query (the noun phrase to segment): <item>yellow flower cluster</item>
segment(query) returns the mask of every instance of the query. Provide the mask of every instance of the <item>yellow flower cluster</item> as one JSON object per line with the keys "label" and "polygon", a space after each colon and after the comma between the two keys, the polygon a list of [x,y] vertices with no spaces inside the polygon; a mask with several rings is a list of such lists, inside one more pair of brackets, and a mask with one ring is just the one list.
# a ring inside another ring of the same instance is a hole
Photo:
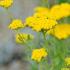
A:
{"label": "yellow flower cluster", "polygon": [[58,24],[57,21],[58,20],[64,17],[70,16],[70,4],[66,3],[63,3],[59,5],[54,5],[53,7],[49,9],[45,7],[39,7],[35,8],[35,11],[34,9],[35,13],[33,15],[27,18],[26,17],[25,24],[30,27],[34,30],[36,31],[47,30],[51,29],[51,28],[57,24]]}
{"label": "yellow flower cluster", "polygon": [[29,34],[21,33],[17,34],[16,35],[16,42],[19,43],[25,43],[26,41],[34,38],[33,35]]}
{"label": "yellow flower cluster", "polygon": [[27,26],[31,27],[33,30],[37,31],[41,31],[42,29],[47,30],[51,28],[57,24],[57,22],[51,19],[44,18],[42,17],[43,18],[39,17],[35,17],[31,16],[33,17],[29,17],[25,20],[27,21],[25,22]]}
{"label": "yellow flower cluster", "polygon": [[11,24],[10,23],[9,28],[15,30],[15,29],[24,28],[24,25],[22,21],[18,19],[14,19],[16,20],[13,20]]}
{"label": "yellow flower cluster", "polygon": [[36,61],[39,62],[40,62],[42,58],[47,56],[47,52],[45,48],[42,48],[38,49],[34,49],[32,53],[32,57],[31,58]]}
{"label": "yellow flower cluster", "polygon": [[58,38],[59,39],[65,39],[69,37],[70,35],[70,24],[64,23],[66,24],[60,24],[56,25],[53,29],[50,29],[47,33],[52,35]]}
{"label": "yellow flower cluster", "polygon": [[0,6],[7,8],[11,6],[13,2],[13,0],[0,0]]}
{"label": "yellow flower cluster", "polygon": [[68,3],[62,3],[62,4],[51,6],[53,7],[49,9],[45,7],[39,7],[35,8],[35,13],[36,11],[35,16],[42,17],[43,16],[44,17],[51,18],[57,20],[58,20],[65,17],[70,16],[70,4]]}
{"label": "yellow flower cluster", "polygon": [[69,65],[70,65],[70,57],[66,57],[65,60],[66,64]]}
{"label": "yellow flower cluster", "polygon": [[70,16],[70,4],[68,3],[63,3],[59,5],[54,5],[50,10],[50,16],[54,19],[58,20],[62,18]]}

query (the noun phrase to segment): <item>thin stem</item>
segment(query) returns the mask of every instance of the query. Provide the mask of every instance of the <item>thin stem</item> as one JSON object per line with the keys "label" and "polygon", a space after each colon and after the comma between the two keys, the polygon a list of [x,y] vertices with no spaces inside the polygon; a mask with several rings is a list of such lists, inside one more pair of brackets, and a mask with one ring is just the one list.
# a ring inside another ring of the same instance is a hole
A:
{"label": "thin stem", "polygon": [[41,63],[38,63],[37,67],[38,65],[38,70],[42,70]]}
{"label": "thin stem", "polygon": [[38,70],[40,70],[40,65],[38,63]]}
{"label": "thin stem", "polygon": [[26,42],[25,45],[28,49],[29,47],[30,52],[31,51],[33,50],[31,46],[29,46]]}

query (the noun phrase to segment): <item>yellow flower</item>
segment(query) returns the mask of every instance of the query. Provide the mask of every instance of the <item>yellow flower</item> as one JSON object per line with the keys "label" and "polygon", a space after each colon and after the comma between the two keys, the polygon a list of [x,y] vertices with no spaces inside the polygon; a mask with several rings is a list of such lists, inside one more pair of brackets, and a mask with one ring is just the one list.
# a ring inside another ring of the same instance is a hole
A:
{"label": "yellow flower", "polygon": [[66,24],[60,24],[56,25],[53,29],[49,29],[51,30],[46,33],[51,34],[59,39],[65,39],[69,37],[70,35],[70,24],[64,23]]}
{"label": "yellow flower", "polygon": [[32,15],[35,17],[42,18],[48,18],[49,16],[50,9],[49,9],[46,7],[37,7],[33,10],[36,12]]}
{"label": "yellow flower", "polygon": [[14,20],[13,20],[11,24],[10,23],[9,28],[14,30],[19,28],[23,28],[24,26],[21,20],[17,19],[16,19]]}
{"label": "yellow flower", "polygon": [[32,16],[27,18],[26,19],[25,23],[29,28],[30,26],[33,30],[38,31],[36,32],[43,30],[41,29],[46,30],[47,30],[51,28],[57,24],[58,23],[54,20],[45,18],[43,16],[41,17]]}
{"label": "yellow flower", "polygon": [[[66,17],[70,15],[70,4],[66,3],[61,3],[63,4],[55,5],[51,8],[49,9],[45,7],[37,7],[34,9],[35,13],[30,17],[27,17],[25,23],[27,26],[32,28],[32,30],[38,31],[37,32],[42,30],[42,29],[47,31],[48,30],[55,26],[57,24],[57,20],[61,20],[59,19]],[[66,36],[68,35],[63,34]]]}
{"label": "yellow flower", "polygon": [[50,10],[50,18],[58,20],[57,19],[59,20],[60,19],[62,15],[61,16],[60,5],[56,5],[52,6],[52,8]]}
{"label": "yellow flower", "polygon": [[70,16],[70,4],[68,3],[63,3],[59,5],[54,5],[50,10],[50,17],[54,19],[59,20],[62,18],[69,16]]}
{"label": "yellow flower", "polygon": [[60,70],[70,70],[70,68],[63,68]]}
{"label": "yellow flower", "polygon": [[32,52],[32,57],[31,58],[36,61],[39,62],[40,62],[42,58],[47,56],[47,52],[45,48],[42,48],[38,49],[34,49]]}
{"label": "yellow flower", "polygon": [[60,19],[65,17],[70,16],[70,4],[68,3],[61,3],[63,4],[58,4],[53,6],[49,9],[46,7],[36,7],[35,10],[35,14],[34,15],[38,17],[42,17],[42,16],[47,18],[51,18],[56,20],[60,20]]}
{"label": "yellow flower", "polygon": [[11,6],[13,2],[13,0],[0,0],[0,6],[7,8]]}
{"label": "yellow flower", "polygon": [[[31,16],[31,17],[26,18],[25,23],[27,26],[32,27],[34,26],[36,19],[35,18]],[[33,23],[34,23],[34,24],[33,25]]]}
{"label": "yellow flower", "polygon": [[[32,16],[26,18],[25,23],[28,27],[32,28],[32,30],[34,30],[38,32],[42,30],[46,30],[46,31],[49,30],[54,27],[55,25],[58,24],[57,20],[60,20],[61,18],[64,18],[64,17],[70,16],[70,4],[67,3],[62,3],[62,4],[54,5],[52,8],[49,8],[49,9],[47,7],[37,7],[34,9],[35,13]],[[68,37],[68,35],[65,32],[63,32],[63,30],[62,30],[63,33],[64,33],[64,36],[62,35],[60,33],[57,35],[57,34],[54,35],[57,37],[59,36],[59,38],[61,38],[61,35],[62,37]],[[56,29],[57,29],[57,28]],[[66,28],[65,28],[66,29]],[[60,36],[59,35],[60,35]]]}
{"label": "yellow flower", "polygon": [[61,13],[63,17],[65,17],[70,16],[70,4],[68,3],[62,3],[60,6]]}
{"label": "yellow flower", "polygon": [[47,19],[46,22],[44,19],[45,24],[44,22],[43,26],[44,24],[43,29],[48,30],[54,27],[57,23],[55,20],[51,19]]}
{"label": "yellow flower", "polygon": [[41,29],[40,25],[41,26],[40,22],[41,24],[40,20],[32,16],[27,18],[26,19],[25,23],[29,28],[30,26],[33,30],[38,31],[42,30]]}
{"label": "yellow flower", "polygon": [[32,36],[34,35],[22,33],[18,33],[20,34],[16,34],[16,42],[19,43],[25,43],[27,40],[35,38]]}
{"label": "yellow flower", "polygon": [[70,57],[67,57],[66,59],[65,57],[65,61],[67,65],[70,65]]}

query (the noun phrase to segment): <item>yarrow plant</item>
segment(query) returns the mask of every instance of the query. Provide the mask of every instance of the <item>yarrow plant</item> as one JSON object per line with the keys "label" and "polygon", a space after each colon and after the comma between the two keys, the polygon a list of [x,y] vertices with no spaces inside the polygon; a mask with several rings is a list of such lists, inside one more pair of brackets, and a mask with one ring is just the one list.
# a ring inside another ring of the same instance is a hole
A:
{"label": "yarrow plant", "polygon": [[[68,3],[60,3],[62,4],[58,4],[51,6],[53,7],[47,8],[49,7],[45,7],[39,6],[41,7],[36,7],[34,10],[34,14],[30,16],[25,19],[25,22],[24,22],[20,19],[12,19],[10,24],[9,24],[8,28],[16,32],[17,32],[15,39],[15,40],[17,43],[18,44],[22,44],[26,50],[25,49],[26,53],[26,58],[30,64],[30,70],[70,70],[70,52],[69,52],[70,50],[66,48],[70,48],[67,44],[66,46],[66,42],[65,40],[69,39],[70,33],[70,24],[68,23],[60,22],[61,20],[66,18],[70,16],[70,4]],[[0,6],[5,8],[9,8],[13,3],[13,0],[2,0],[4,1],[0,1]],[[33,35],[34,34],[22,33],[21,34],[20,29],[26,29],[24,28],[28,28],[35,32],[37,34],[39,34],[37,36]]]}

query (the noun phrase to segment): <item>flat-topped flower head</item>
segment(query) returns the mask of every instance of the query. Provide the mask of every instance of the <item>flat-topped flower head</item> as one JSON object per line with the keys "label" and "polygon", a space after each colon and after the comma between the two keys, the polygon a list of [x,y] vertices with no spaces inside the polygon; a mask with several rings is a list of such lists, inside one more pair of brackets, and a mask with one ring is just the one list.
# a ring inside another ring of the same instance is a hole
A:
{"label": "flat-topped flower head", "polygon": [[[34,9],[35,13],[31,16],[26,18],[25,23],[28,27],[32,28],[32,30],[34,30],[38,32],[42,30],[46,30],[46,31],[52,28],[57,24],[58,24],[58,21],[56,20],[60,20],[60,19],[65,17],[70,16],[70,4],[66,3],[61,3],[63,4],[54,5],[54,6],[50,8],[44,7],[37,7]],[[63,9],[63,7],[64,7],[64,8]]]}
{"label": "flat-topped flower head", "polygon": [[65,39],[69,37],[70,35],[70,24],[66,23],[62,24],[58,24],[52,29],[50,29],[47,33],[52,35],[59,39]]}
{"label": "flat-topped flower head", "polygon": [[56,20],[60,20],[62,18],[70,16],[70,4],[68,3],[60,3],[62,4],[57,4],[52,6],[51,8],[43,7],[36,7],[34,11],[35,11],[36,14],[34,15],[39,16],[42,17],[40,16],[51,18]]}
{"label": "flat-topped flower head", "polygon": [[60,6],[61,10],[60,8],[62,16],[65,17],[70,16],[70,4],[68,3],[62,3]]}
{"label": "flat-topped flower head", "polygon": [[14,19],[16,20],[13,20],[9,26],[10,29],[15,30],[20,28],[24,28],[24,24],[23,24],[22,20],[18,19]]}
{"label": "flat-topped flower head", "polygon": [[44,16],[40,17],[31,16],[31,17],[26,18],[25,24],[29,27],[33,28],[31,29],[36,31],[38,31],[36,32],[43,30],[41,29],[45,30],[49,30],[50,29],[57,24],[57,21],[56,21],[52,19],[48,19],[43,17]]}
{"label": "flat-topped flower head", "polygon": [[62,18],[70,16],[70,4],[68,3],[60,3],[62,4],[58,4],[53,6],[52,7],[50,10],[50,18],[52,18],[56,20],[60,20]]}
{"label": "flat-topped flower head", "polygon": [[39,62],[40,62],[42,58],[46,57],[48,55],[46,49],[45,48],[41,48],[39,49],[34,49],[32,52],[32,57],[31,58],[36,61]]}
{"label": "flat-topped flower head", "polygon": [[13,4],[13,0],[0,0],[0,6],[5,7],[3,8],[8,8],[9,7]]}

